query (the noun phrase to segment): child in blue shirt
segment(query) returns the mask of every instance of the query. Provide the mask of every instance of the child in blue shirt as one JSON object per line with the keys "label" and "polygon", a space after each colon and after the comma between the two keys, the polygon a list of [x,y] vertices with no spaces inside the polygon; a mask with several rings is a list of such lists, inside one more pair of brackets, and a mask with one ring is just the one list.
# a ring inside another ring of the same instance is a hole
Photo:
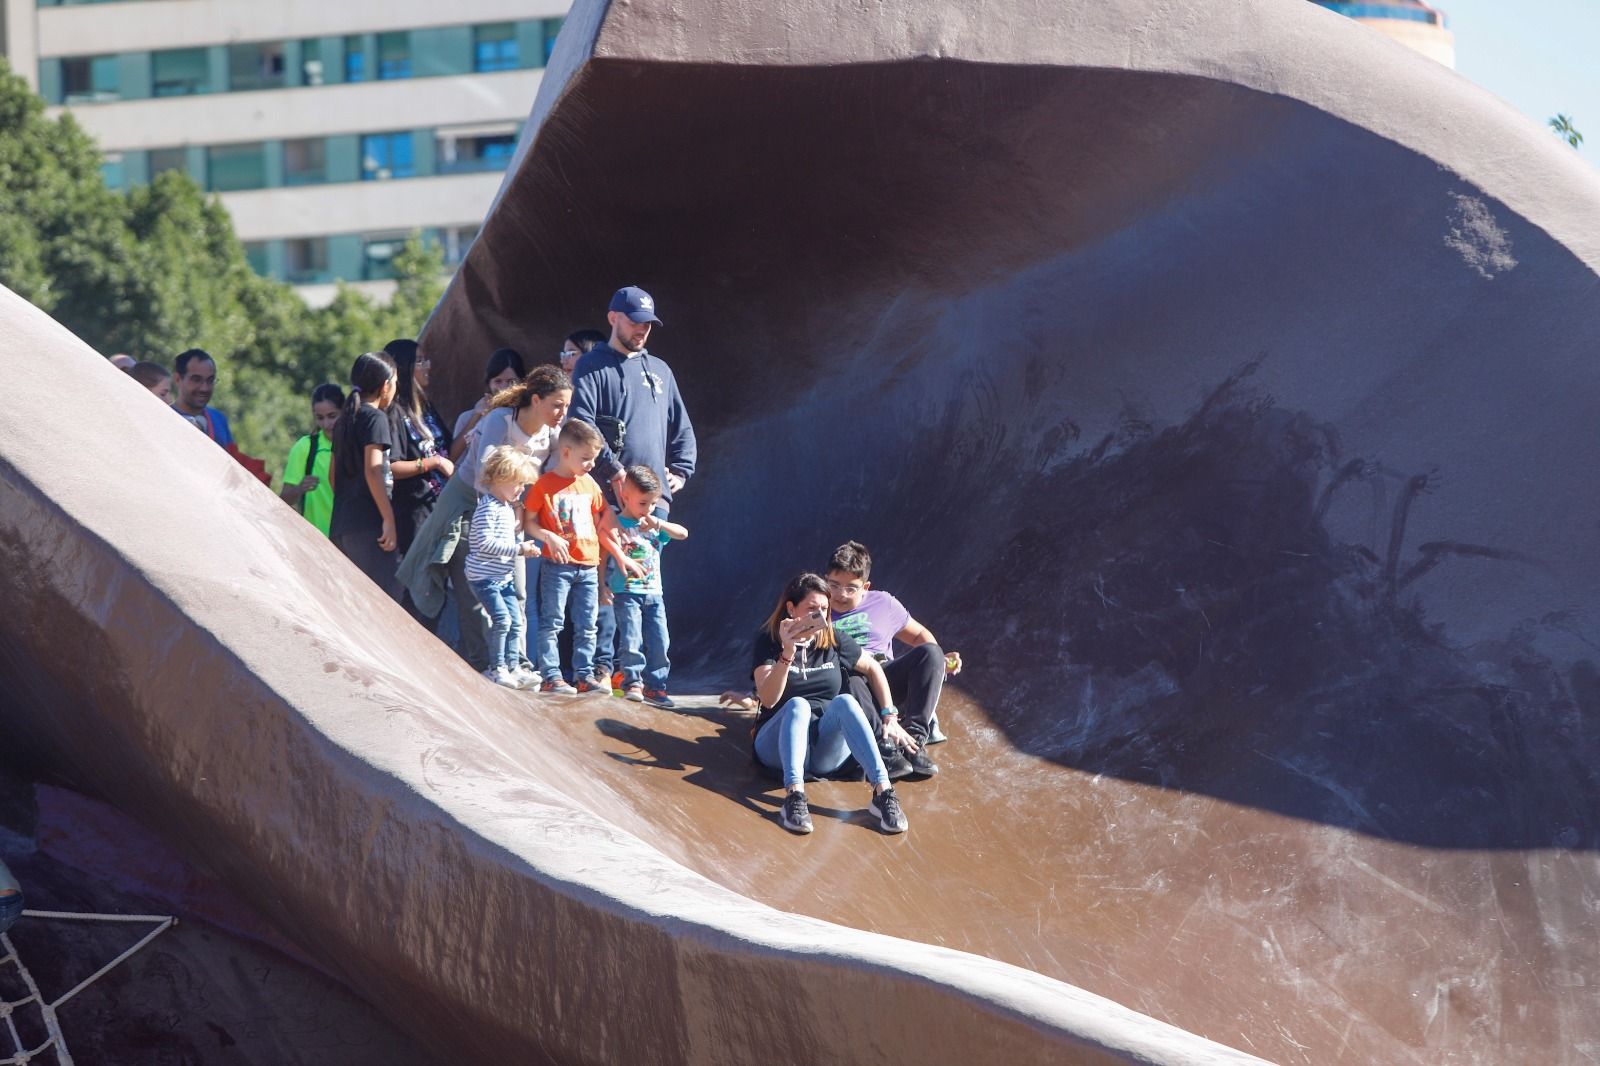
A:
{"label": "child in blue shirt", "polygon": [[606,589],[614,609],[618,635],[618,654],[626,700],[648,703],[664,709],[676,708],[665,688],[670,669],[668,632],[660,572],[660,550],[670,540],[684,540],[689,534],[683,526],[658,517],[652,513],[663,492],[660,480],[650,468],[638,465],[627,467],[617,493],[621,511],[617,518],[619,538],[624,555],[643,567],[643,577],[627,576],[615,566],[609,566]]}

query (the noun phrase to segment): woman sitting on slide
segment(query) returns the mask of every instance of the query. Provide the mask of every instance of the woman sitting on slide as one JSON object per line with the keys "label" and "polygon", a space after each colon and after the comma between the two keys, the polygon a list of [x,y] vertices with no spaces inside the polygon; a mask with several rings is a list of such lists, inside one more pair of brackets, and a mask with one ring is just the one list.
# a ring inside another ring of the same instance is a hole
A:
{"label": "woman sitting on slide", "polygon": [[805,776],[833,773],[853,755],[874,787],[869,809],[886,833],[904,833],[909,826],[890,782],[873,732],[858,701],[846,692],[846,670],[864,675],[882,708],[885,738],[910,749],[916,743],[900,726],[881,667],[848,637],[835,631],[830,622],[828,589],[822,577],[806,572],[789,581],[765,626],[755,636],[752,676],[761,708],[753,733],[754,755],[761,764],[781,771],[787,791],[779,822],[791,832],[803,834],[813,831],[804,789]]}

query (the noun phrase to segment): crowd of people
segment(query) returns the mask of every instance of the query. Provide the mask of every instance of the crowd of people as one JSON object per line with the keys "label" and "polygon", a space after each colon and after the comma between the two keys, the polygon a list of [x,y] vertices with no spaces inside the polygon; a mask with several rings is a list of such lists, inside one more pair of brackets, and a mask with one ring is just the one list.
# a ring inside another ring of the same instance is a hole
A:
{"label": "crowd of people", "polygon": [[[577,698],[594,692],[670,710],[670,630],[661,577],[663,550],[691,532],[670,518],[673,499],[693,478],[698,456],[694,428],[671,368],[645,346],[659,321],[651,295],[631,285],[615,292],[606,311],[609,333],[585,328],[568,335],[554,361],[528,368],[521,353],[504,347],[489,354],[481,397],[451,423],[429,400],[430,360],[408,339],[356,357],[348,386],[321,384],[310,395],[311,430],[289,448],[280,494],[372,581],[496,685]],[[722,700],[752,713],[751,756],[786,789],[778,821],[794,834],[813,832],[805,790],[808,779],[864,777],[873,788],[868,810],[886,833],[906,832],[908,824],[893,783],[938,773],[927,749],[945,739],[936,716],[943,682],[963,665],[893,595],[871,588],[871,556],[853,540],[838,549],[821,572],[791,578],[753,642],[749,692],[724,692]],[[117,355],[113,360],[204,434],[239,457],[226,416],[209,405],[218,382],[216,360],[193,348],[166,367]]]}

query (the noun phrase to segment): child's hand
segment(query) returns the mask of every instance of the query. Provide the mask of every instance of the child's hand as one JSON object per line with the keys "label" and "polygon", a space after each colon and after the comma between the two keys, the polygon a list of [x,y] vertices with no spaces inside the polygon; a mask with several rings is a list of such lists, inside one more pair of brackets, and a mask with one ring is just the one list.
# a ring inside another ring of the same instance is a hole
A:
{"label": "child's hand", "polygon": [[653,513],[649,513],[637,521],[640,529],[646,532],[654,532],[660,528],[660,521]]}
{"label": "child's hand", "polygon": [[571,560],[570,552],[567,544],[564,539],[548,530],[543,530],[540,537],[544,541],[546,553],[550,560],[558,564],[568,564]]}
{"label": "child's hand", "polygon": [[637,579],[643,579],[647,576],[647,572],[643,565],[632,559],[625,559],[621,565],[627,576]]}
{"label": "child's hand", "polygon": [[533,541],[523,541],[518,546],[518,550],[521,556],[527,558],[536,557],[539,553],[539,549],[537,543]]}
{"label": "child's hand", "polygon": [[397,551],[397,535],[394,520],[383,520],[380,536],[377,538],[380,549],[386,553]]}
{"label": "child's hand", "polygon": [[319,483],[319,479],[315,475],[305,476],[298,484],[297,487],[302,493],[308,493],[315,490]]}
{"label": "child's hand", "polygon": [[601,584],[599,590],[598,597],[598,601],[601,606],[611,606],[613,603],[613,594],[607,584]]}
{"label": "child's hand", "polygon": [[963,665],[961,656],[959,652],[950,652],[945,655],[945,668],[948,676],[954,676],[960,673]]}

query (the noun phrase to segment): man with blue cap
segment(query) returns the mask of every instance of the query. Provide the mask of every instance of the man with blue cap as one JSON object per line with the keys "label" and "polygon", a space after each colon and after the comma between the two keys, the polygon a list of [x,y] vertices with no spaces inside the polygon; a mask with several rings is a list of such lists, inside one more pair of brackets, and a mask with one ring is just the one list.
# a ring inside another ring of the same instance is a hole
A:
{"label": "man with blue cap", "polygon": [[571,417],[592,423],[606,440],[592,472],[616,504],[615,488],[627,466],[642,465],[652,469],[663,482],[662,515],[693,473],[696,465],[696,438],[671,368],[650,354],[645,344],[653,327],[662,325],[652,297],[641,288],[630,286],[619,289],[611,299],[607,316],[611,329],[609,342],[586,353],[575,366]]}
{"label": "man with blue cap", "polygon": [[[612,295],[607,316],[611,331],[607,345],[597,345],[579,359],[573,371],[574,389],[570,417],[596,426],[605,441],[592,471],[613,507],[618,506],[626,468],[643,465],[655,473],[662,487],[655,514],[666,519],[673,497],[694,473],[697,458],[695,433],[671,369],[645,347],[653,327],[661,325],[652,296],[639,287],[625,286]],[[595,684],[611,689],[610,668],[616,664],[612,648],[617,625],[609,607],[599,607]],[[656,706],[673,707],[665,692],[646,691],[645,698]]]}

